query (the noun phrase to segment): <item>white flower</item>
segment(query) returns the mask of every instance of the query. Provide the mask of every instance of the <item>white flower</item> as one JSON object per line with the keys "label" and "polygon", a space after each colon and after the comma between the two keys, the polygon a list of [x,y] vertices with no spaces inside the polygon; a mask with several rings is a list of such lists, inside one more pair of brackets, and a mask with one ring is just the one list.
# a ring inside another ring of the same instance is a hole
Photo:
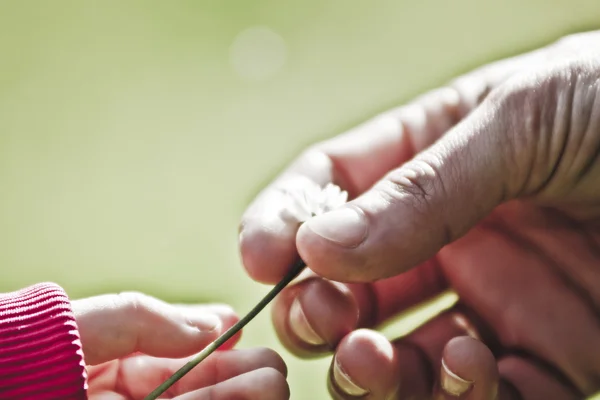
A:
{"label": "white flower", "polygon": [[314,183],[310,182],[310,184],[303,185],[302,189],[294,191],[286,191],[288,203],[284,209],[284,216],[300,223],[304,222],[312,217],[325,213],[341,206],[346,203],[349,194],[336,185],[329,183],[323,188]]}

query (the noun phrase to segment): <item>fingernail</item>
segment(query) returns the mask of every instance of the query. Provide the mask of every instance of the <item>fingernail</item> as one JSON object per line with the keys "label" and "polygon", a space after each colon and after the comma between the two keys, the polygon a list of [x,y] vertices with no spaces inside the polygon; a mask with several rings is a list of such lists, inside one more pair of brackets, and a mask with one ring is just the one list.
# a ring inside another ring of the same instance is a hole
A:
{"label": "fingernail", "polygon": [[312,345],[322,345],[326,343],[314,330],[309,323],[298,298],[293,301],[290,311],[289,323],[292,331],[303,341]]}
{"label": "fingernail", "polygon": [[364,214],[351,207],[346,207],[341,209],[332,211],[311,219],[306,222],[307,227],[319,236],[334,242],[344,247],[352,248],[357,246],[364,241],[367,235],[367,222]]}
{"label": "fingernail", "polygon": [[207,313],[208,314],[193,315],[189,316],[189,324],[196,328],[203,333],[208,333],[213,332],[220,329],[222,325],[222,322],[220,318],[213,314]]}
{"label": "fingernail", "polygon": [[358,397],[363,396],[369,393],[369,391],[362,388],[352,381],[348,374],[344,372],[339,363],[336,356],[334,357],[333,370],[333,378],[338,388],[347,394],[354,397]]}
{"label": "fingernail", "polygon": [[441,379],[441,385],[443,390],[447,393],[453,396],[459,396],[467,392],[473,385],[473,381],[466,380],[460,377],[450,370],[447,366],[444,360],[442,358]]}

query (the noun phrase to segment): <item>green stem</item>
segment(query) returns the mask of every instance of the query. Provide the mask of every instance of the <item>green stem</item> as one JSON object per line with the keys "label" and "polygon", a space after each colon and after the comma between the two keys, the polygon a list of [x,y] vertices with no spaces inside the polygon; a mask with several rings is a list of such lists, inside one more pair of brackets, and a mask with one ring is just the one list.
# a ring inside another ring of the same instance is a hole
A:
{"label": "green stem", "polygon": [[199,354],[177,371],[148,395],[144,400],[155,400],[175,383],[237,333],[267,306],[277,295],[285,287],[303,270],[306,264],[300,259],[293,265],[291,269],[265,296],[250,312],[224,333],[218,338],[202,350]]}

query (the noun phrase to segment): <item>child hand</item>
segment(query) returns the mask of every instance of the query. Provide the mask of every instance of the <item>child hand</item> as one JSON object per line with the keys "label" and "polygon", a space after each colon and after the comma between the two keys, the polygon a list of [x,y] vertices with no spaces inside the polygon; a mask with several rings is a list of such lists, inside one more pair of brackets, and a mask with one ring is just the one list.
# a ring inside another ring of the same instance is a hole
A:
{"label": "child hand", "polygon": [[[80,333],[85,360],[88,367],[89,399],[141,399],[182,366],[189,358],[211,342],[237,321],[237,317],[230,307],[223,305],[172,305],[140,293],[111,294],[73,301],[72,305]],[[165,393],[166,397],[175,399],[222,400],[236,398],[252,400],[280,400],[289,398],[289,391],[286,379],[286,367],[280,356],[272,350],[262,348],[238,350],[229,350],[238,338],[234,337],[225,347],[229,349],[216,352],[195,368]]]}

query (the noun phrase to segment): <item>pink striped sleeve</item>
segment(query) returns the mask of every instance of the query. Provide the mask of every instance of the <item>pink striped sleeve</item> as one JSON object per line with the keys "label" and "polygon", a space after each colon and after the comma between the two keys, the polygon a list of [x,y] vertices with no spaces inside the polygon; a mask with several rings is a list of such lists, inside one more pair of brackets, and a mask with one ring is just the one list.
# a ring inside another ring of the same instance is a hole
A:
{"label": "pink striped sleeve", "polygon": [[38,400],[57,399],[73,400],[86,399],[86,373],[78,330],[68,297],[62,288],[52,283],[41,283],[16,292],[0,294],[0,399],[34,399]]}

